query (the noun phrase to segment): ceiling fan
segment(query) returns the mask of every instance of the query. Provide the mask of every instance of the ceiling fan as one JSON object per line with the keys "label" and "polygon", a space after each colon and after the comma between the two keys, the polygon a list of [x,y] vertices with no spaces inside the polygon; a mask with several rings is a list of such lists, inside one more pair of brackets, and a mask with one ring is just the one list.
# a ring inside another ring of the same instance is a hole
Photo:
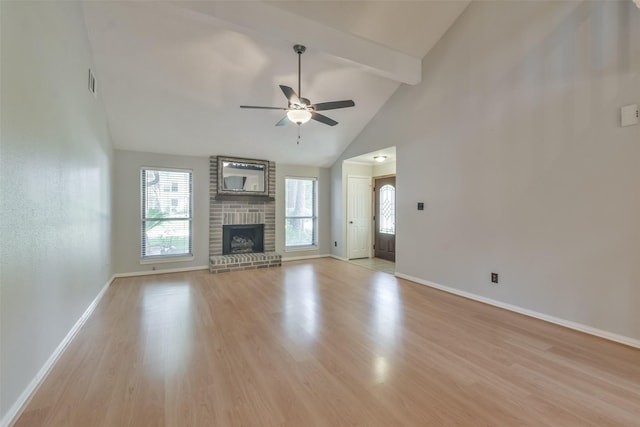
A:
{"label": "ceiling fan", "polygon": [[286,124],[288,120],[298,125],[305,123],[312,119],[331,126],[336,126],[338,122],[328,117],[317,112],[356,106],[353,100],[348,100],[327,102],[312,104],[309,99],[301,97],[300,81],[301,69],[301,56],[306,50],[305,46],[296,44],[292,47],[298,55],[298,94],[290,87],[284,85],[280,85],[281,89],[288,101],[288,108],[257,106],[251,106],[241,105],[240,108],[264,109],[282,110],[287,111],[286,116],[276,123],[276,126],[282,126]]}

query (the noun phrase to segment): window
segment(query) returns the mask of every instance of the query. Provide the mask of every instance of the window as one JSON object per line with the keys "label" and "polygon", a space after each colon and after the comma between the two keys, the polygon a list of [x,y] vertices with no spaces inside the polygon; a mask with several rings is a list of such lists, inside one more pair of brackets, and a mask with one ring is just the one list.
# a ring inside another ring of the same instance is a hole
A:
{"label": "window", "polygon": [[286,248],[291,249],[308,247],[317,245],[317,180],[314,178],[285,178],[285,244]]}
{"label": "window", "polygon": [[[141,172],[142,200],[142,229],[141,258],[145,260],[170,257],[177,257],[192,256],[192,172],[188,170],[152,169],[143,168]],[[168,193],[167,189],[172,189]]]}
{"label": "window", "polygon": [[380,214],[379,227],[379,232],[385,234],[395,234],[395,188],[391,185],[385,185],[380,188],[379,197],[379,210]]}

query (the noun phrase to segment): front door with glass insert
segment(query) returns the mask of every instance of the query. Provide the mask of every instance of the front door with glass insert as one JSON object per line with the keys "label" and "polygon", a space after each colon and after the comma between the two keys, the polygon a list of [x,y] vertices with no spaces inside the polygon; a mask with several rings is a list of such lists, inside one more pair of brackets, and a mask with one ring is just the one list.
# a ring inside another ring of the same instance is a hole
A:
{"label": "front door with glass insert", "polygon": [[375,248],[374,246],[375,257],[395,261],[395,250],[396,202],[396,179],[394,175],[391,177],[379,178],[375,179]]}

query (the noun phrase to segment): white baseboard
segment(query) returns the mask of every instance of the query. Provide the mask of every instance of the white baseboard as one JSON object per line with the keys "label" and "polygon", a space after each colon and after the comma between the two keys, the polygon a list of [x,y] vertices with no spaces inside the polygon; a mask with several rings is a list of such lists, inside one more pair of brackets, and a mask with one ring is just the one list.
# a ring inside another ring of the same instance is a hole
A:
{"label": "white baseboard", "polygon": [[46,378],[57,361],[62,354],[99,303],[115,276],[112,276],[103,287],[78,320],[69,331],[29,384],[10,408],[0,422],[0,427],[9,427],[15,423],[40,386]]}
{"label": "white baseboard", "polygon": [[282,262],[291,261],[303,260],[310,259],[323,258],[330,257],[330,255],[328,254],[321,254],[319,255],[315,255],[301,256],[282,258],[281,260]]}
{"label": "white baseboard", "polygon": [[161,269],[142,271],[137,272],[119,273],[115,274],[113,278],[118,278],[129,277],[150,275],[170,273],[183,272],[193,271],[200,270],[208,270],[210,266],[193,266],[195,267],[190,267],[167,269]]}
{"label": "white baseboard", "polygon": [[606,331],[582,324],[531,310],[495,300],[446,286],[424,280],[419,278],[396,272],[395,276],[401,278],[423,285],[427,286],[460,296],[521,314],[565,327],[622,344],[636,348],[640,348],[640,340]]}
{"label": "white baseboard", "polygon": [[343,261],[348,261],[348,258],[346,258],[340,257],[336,255],[330,254],[329,257]]}

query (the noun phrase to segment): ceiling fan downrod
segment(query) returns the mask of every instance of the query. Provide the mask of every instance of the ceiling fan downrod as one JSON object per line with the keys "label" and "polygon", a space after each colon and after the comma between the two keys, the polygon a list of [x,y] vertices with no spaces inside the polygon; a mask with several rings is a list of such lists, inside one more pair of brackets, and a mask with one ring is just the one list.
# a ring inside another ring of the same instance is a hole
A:
{"label": "ceiling fan downrod", "polygon": [[297,44],[293,46],[294,51],[298,54],[298,96],[302,101],[301,84],[301,55],[306,51],[306,47],[303,45]]}

